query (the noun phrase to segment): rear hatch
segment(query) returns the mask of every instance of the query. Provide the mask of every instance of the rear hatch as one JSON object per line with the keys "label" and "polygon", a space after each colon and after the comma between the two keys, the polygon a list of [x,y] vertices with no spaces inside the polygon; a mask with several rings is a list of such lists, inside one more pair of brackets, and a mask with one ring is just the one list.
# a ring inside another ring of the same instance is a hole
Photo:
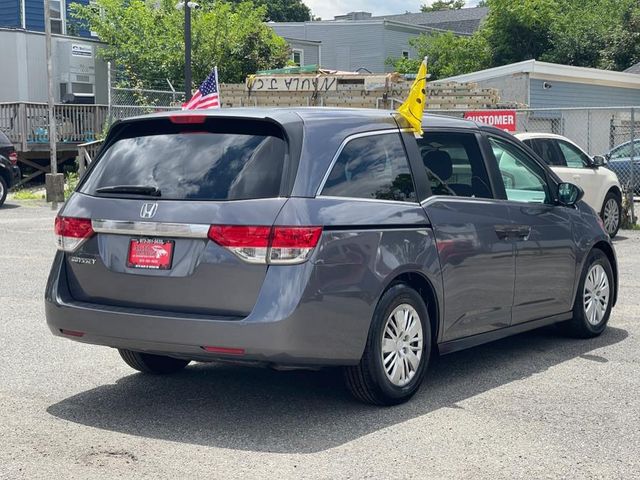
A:
{"label": "rear hatch", "polygon": [[[125,123],[113,128],[101,154],[61,214],[57,227],[59,241],[76,242],[64,244],[69,290],[75,300],[106,305],[172,312],[212,315],[233,319],[247,316],[253,308],[267,271],[266,262],[251,263],[230,249],[210,240],[210,226],[272,226],[290,191],[292,163],[286,134],[281,125],[268,120],[221,118],[179,114],[173,117],[163,117]],[[83,234],[83,228],[90,228],[90,235]]]}

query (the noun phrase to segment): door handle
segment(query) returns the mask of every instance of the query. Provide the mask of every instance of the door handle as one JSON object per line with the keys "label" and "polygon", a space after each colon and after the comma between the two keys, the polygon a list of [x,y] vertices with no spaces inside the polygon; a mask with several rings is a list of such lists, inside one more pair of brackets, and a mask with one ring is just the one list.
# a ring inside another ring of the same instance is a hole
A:
{"label": "door handle", "polygon": [[518,239],[527,240],[530,235],[531,231],[531,227],[526,225],[523,225],[519,226],[513,227],[513,236]]}
{"label": "door handle", "polygon": [[495,231],[498,238],[498,239],[502,240],[506,240],[510,237],[512,228],[511,226],[497,225],[495,227]]}

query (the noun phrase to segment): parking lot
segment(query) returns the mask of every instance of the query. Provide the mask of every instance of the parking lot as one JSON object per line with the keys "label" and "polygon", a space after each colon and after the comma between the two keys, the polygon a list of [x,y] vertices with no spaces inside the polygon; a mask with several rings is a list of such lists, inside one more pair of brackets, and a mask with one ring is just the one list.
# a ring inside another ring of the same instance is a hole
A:
{"label": "parking lot", "polygon": [[45,204],[8,202],[0,211],[0,439],[0,478],[330,478],[640,478],[640,231],[621,231],[615,241],[620,267],[621,292],[607,332],[595,340],[577,340],[561,337],[551,327],[436,359],[420,392],[409,403],[389,409],[357,404],[346,391],[337,372],[286,372],[213,364],[195,364],[173,377],[147,377],[128,369],[115,350],[80,344],[51,336],[44,321],[43,294],[49,267],[55,251],[52,229],[55,213]]}

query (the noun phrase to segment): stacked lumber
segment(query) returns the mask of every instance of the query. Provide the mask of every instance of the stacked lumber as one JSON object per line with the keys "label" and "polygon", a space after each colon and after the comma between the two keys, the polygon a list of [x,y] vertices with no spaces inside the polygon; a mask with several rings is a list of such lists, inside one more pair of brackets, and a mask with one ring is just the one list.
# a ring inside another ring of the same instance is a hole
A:
{"label": "stacked lumber", "polygon": [[[340,74],[335,75],[313,74],[296,74],[294,75],[265,75],[248,77],[246,84],[221,84],[220,92],[223,106],[228,107],[253,106],[264,107],[311,106],[327,106],[365,108],[396,108],[408,95],[412,83],[396,74],[370,75]],[[428,83],[427,90],[428,97],[427,108],[436,110],[473,109],[486,109],[495,108],[500,102],[497,89],[480,88],[474,83],[449,83]]]}

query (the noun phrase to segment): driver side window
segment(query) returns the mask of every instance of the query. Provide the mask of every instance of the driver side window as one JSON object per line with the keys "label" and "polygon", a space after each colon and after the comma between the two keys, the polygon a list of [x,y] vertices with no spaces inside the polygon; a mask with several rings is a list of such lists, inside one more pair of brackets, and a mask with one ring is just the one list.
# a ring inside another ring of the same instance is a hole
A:
{"label": "driver side window", "polygon": [[494,137],[489,137],[489,141],[498,164],[505,187],[508,200],[532,203],[550,203],[550,197],[544,169],[522,151],[510,143]]}
{"label": "driver side window", "polygon": [[563,155],[566,162],[567,167],[572,168],[585,168],[589,166],[590,160],[583,152],[573,145],[563,141],[559,139],[558,145]]}

